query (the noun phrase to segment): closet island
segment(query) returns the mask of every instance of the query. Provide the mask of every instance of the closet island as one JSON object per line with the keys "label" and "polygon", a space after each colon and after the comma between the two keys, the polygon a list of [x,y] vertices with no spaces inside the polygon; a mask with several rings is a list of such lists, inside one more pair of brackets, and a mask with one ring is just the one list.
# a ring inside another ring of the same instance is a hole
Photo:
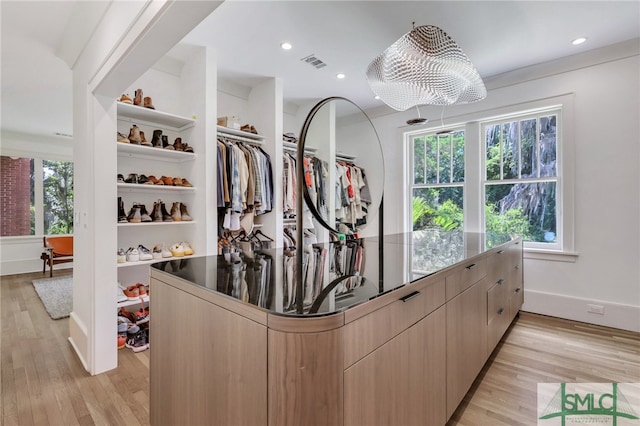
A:
{"label": "closet island", "polygon": [[[522,240],[517,236],[435,231],[418,232],[319,244],[328,250],[331,284],[314,291],[312,282],[304,291],[312,291],[312,297],[306,297],[302,314],[290,303],[292,287],[274,274],[273,262],[283,262],[283,250],[247,248],[241,252],[156,263],[151,268],[151,308],[154,314],[153,349],[150,362],[151,418],[152,425],[191,424],[234,425],[444,425],[461,401],[523,303]],[[358,269],[343,267],[350,259],[360,261]]]}

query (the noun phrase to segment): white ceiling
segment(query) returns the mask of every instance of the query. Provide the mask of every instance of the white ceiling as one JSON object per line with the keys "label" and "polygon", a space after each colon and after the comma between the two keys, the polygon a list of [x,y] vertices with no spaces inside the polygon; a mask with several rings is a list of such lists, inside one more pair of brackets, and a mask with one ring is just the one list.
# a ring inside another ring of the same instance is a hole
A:
{"label": "white ceiling", "polygon": [[[283,81],[285,101],[300,105],[328,96],[346,96],[366,109],[381,106],[380,101],[374,100],[364,75],[368,63],[388,46],[411,29],[411,25],[436,25],[449,34],[467,54],[483,78],[640,37],[640,1],[382,1],[241,1],[227,0],[184,39],[184,44],[207,45],[217,49],[218,77],[249,88],[266,77],[280,77]],[[67,63],[55,55],[63,56],[66,27],[77,24],[72,1],[36,2],[3,0],[2,5],[2,129],[40,134],[71,133],[71,78]],[[318,70],[299,59],[313,54],[328,65]],[[570,41],[579,36],[589,37],[581,46],[572,46]],[[279,46],[282,41],[291,41],[294,49],[284,52]],[[172,50],[171,55],[180,60],[180,48]],[[335,78],[338,71],[347,75],[343,81]],[[104,2],[94,2],[100,7],[104,10]]]}

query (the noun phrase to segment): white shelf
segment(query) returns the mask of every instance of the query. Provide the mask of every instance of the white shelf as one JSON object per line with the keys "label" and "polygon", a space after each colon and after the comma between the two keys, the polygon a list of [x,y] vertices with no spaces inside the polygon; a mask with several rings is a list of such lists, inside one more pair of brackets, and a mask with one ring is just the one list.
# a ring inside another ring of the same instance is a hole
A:
{"label": "white shelf", "polygon": [[235,136],[238,136],[254,140],[255,141],[261,141],[265,139],[265,136],[260,135],[235,129],[233,129],[217,125],[217,133]]}
{"label": "white shelf", "polygon": [[177,131],[181,131],[189,128],[195,126],[195,120],[190,118],[183,117],[168,113],[163,112],[148,108],[120,102],[117,102],[117,113],[119,119],[124,119],[133,123],[141,121],[151,125],[156,124],[163,125]]}
{"label": "white shelf", "polygon": [[171,186],[167,185],[160,185],[140,184],[118,183],[117,186],[119,191],[130,192],[152,192],[163,191],[184,192],[194,192],[196,188],[194,187]]}
{"label": "white shelf", "polygon": [[188,225],[195,224],[197,221],[175,221],[171,222],[151,222],[129,223],[117,223],[118,228],[125,227],[142,227],[163,226],[167,226]]}
{"label": "white shelf", "polygon": [[[282,144],[284,149],[290,151],[296,151],[297,153],[298,148],[298,144],[296,143],[289,142],[283,141]],[[305,153],[311,154],[315,154],[317,151],[317,149],[308,147],[304,149]]]}
{"label": "white shelf", "polygon": [[172,256],[167,258],[157,259],[142,261],[133,262],[117,263],[117,267],[120,268],[134,267],[143,266],[147,266],[153,264],[162,262],[167,261],[187,259],[195,256],[193,255],[187,255],[189,256],[176,257]]}
{"label": "white shelf", "polygon": [[117,303],[117,308],[127,307],[136,305],[140,305],[142,301],[142,303],[148,303],[149,301],[149,297],[150,296],[147,295],[136,298],[136,300],[128,300],[120,302]]}
{"label": "white shelf", "polygon": [[135,144],[116,142],[118,154],[120,156],[126,156],[138,158],[142,158],[170,162],[177,162],[177,163],[195,160],[195,155],[194,153],[151,147]]}

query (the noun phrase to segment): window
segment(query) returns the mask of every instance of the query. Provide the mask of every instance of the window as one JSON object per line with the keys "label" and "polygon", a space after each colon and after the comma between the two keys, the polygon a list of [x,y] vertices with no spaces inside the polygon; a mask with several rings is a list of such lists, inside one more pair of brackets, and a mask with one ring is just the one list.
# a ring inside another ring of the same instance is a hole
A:
{"label": "window", "polygon": [[482,123],[481,134],[484,138],[484,224],[486,232],[515,233],[522,235],[527,247],[548,248],[559,248],[559,227],[561,222],[558,218],[558,164],[557,159],[560,109],[526,115],[514,116]]}
{"label": "window", "polygon": [[412,201],[412,230],[418,230],[429,228],[441,228],[446,230],[461,229],[463,225],[463,193],[464,179],[465,135],[463,130],[459,129],[451,132],[413,135],[410,139],[412,174],[413,178],[411,187]]}
{"label": "window", "polygon": [[[2,211],[0,226],[0,236],[16,236],[60,234],[73,234],[73,163],[61,161],[51,161],[34,158],[24,158],[1,156],[1,176],[3,184],[0,196]],[[42,178],[36,180],[36,175]]]}

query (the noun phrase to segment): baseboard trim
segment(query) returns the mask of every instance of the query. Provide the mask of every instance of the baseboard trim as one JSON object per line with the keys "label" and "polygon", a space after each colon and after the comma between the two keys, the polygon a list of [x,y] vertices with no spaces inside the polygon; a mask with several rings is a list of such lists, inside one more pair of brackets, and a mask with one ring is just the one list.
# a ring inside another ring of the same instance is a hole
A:
{"label": "baseboard trim", "polygon": [[83,322],[78,317],[74,312],[70,313],[69,327],[70,335],[68,339],[86,371],[91,372],[86,357],[88,354],[88,335],[87,330]]}
{"label": "baseboard trim", "polygon": [[[39,259],[23,259],[21,260],[2,261],[0,264],[0,269],[2,272],[2,276],[19,274],[37,272],[41,272],[43,261]],[[73,269],[73,262],[53,266],[54,270],[65,269]],[[48,265],[45,272],[42,277],[47,277],[50,275]]]}
{"label": "baseboard trim", "polygon": [[[537,291],[525,290],[525,302],[522,308],[523,311],[599,325],[636,332],[640,332],[640,306],[634,306],[555,294]],[[604,314],[592,313],[588,311],[590,304],[603,307]]]}

